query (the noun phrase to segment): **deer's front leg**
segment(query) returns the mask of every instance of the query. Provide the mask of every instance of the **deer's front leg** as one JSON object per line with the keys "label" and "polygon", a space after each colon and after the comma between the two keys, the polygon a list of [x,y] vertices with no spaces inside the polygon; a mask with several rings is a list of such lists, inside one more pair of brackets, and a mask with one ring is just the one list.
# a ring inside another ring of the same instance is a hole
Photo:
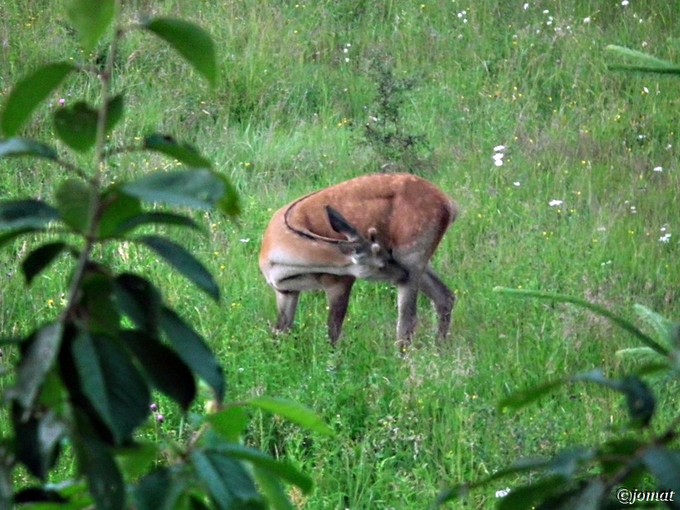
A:
{"label": "deer's front leg", "polygon": [[321,279],[323,285],[327,296],[329,306],[328,329],[329,338],[332,346],[335,347],[341,334],[343,324],[347,311],[352,288],[355,278],[348,276],[323,275]]}
{"label": "deer's front leg", "polygon": [[278,318],[275,330],[277,333],[281,333],[289,331],[292,329],[300,294],[300,291],[286,291],[276,290],[276,297],[278,312]]}

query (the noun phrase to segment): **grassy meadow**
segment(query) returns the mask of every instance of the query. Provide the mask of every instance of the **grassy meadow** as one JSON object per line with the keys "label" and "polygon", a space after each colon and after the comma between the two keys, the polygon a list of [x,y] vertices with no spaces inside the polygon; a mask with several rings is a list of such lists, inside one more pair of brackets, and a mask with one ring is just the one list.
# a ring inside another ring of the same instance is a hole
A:
{"label": "grassy meadow", "polygon": [[[440,0],[414,2],[351,0],[286,1],[130,0],[123,11],[129,24],[145,14],[180,16],[203,25],[217,41],[222,77],[213,91],[163,45],[136,31],[123,40],[113,88],[126,92],[127,121],[113,136],[113,145],[158,130],[196,145],[239,188],[243,213],[237,222],[206,214],[201,218],[210,235],[182,239],[217,276],[224,296],[216,306],[144,249],[133,245],[112,246],[100,255],[120,268],[132,267],[160,282],[166,298],[207,337],[227,371],[229,401],[262,395],[288,397],[315,409],[338,432],[334,438],[317,437],[270,415],[254,415],[245,440],[250,444],[293,461],[315,478],[314,493],[291,495],[299,509],[427,509],[443,486],[488,475],[521,456],[550,455],[570,444],[592,444],[621,431],[627,420],[620,396],[589,385],[563,389],[516,414],[499,412],[495,404],[508,394],[544,380],[599,367],[613,375],[631,366],[614,352],[637,344],[605,320],[574,307],[493,293],[494,286],[540,290],[585,298],[636,321],[632,306],[638,302],[672,319],[680,320],[680,78],[617,72],[606,65],[620,61],[604,47],[615,43],[680,63],[680,2],[546,0],[523,2]],[[458,202],[462,212],[435,256],[433,266],[459,297],[449,344],[436,346],[434,313],[423,299],[417,338],[405,358],[395,348],[396,291],[367,281],[356,284],[340,348],[331,350],[326,337],[326,304],[323,295],[303,295],[292,335],[272,337],[275,302],[256,265],[261,235],[274,210],[298,196],[349,178],[382,170],[410,171],[436,183]],[[60,11],[45,0],[14,0],[0,4],[0,98],[31,68],[49,60],[91,61],[102,55],[82,55]],[[65,258],[26,289],[18,265],[29,246],[22,242],[5,248],[0,257],[4,280],[0,292],[0,337],[16,337],[59,313],[71,267]],[[425,140],[417,154],[407,148],[391,161],[366,139],[364,126],[380,113],[377,68],[391,68],[395,81],[413,80],[403,93],[398,128]],[[0,160],[0,198],[50,197],[65,173],[34,159]],[[34,117],[25,135],[53,141],[47,111],[80,97],[96,100],[96,84],[83,77],[70,80]],[[160,439],[191,439],[192,421],[163,399],[158,402],[164,423],[150,423],[146,435]],[[105,174],[110,182],[174,164],[166,159],[132,152],[113,159]],[[511,480],[448,507],[488,509]],[[662,405],[675,405],[675,384],[654,380]],[[667,413],[661,412],[654,429],[662,430]],[[17,353],[5,348],[5,368]],[[7,425],[6,411],[0,411],[0,428]]]}

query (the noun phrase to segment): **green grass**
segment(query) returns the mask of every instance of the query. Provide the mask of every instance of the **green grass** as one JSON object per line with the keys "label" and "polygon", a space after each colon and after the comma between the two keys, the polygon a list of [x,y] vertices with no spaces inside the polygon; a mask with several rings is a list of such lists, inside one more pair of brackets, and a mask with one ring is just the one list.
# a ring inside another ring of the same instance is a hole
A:
{"label": "green grass", "polygon": [[[210,235],[185,241],[215,273],[224,292],[220,304],[212,304],[141,247],[111,248],[104,256],[120,267],[134,267],[158,280],[167,298],[208,338],[227,371],[231,401],[262,394],[292,398],[317,410],[338,433],[333,439],[319,438],[270,416],[254,416],[247,442],[300,464],[317,482],[313,495],[293,494],[300,509],[424,509],[443,485],[487,475],[523,455],[550,454],[569,444],[594,444],[625,424],[619,397],[590,386],[572,386],[516,415],[497,412],[496,403],[509,393],[546,379],[601,366],[610,374],[623,367],[613,352],[634,342],[602,320],[573,307],[513,298],[491,292],[496,285],[563,293],[587,298],[631,318],[635,301],[677,320],[680,315],[678,117],[679,79],[607,71],[606,44],[621,44],[680,62],[676,4],[577,2],[502,3],[486,1],[380,2],[131,2],[141,12],[184,16],[210,29],[220,50],[222,78],[216,91],[210,91],[163,46],[137,33],[125,39],[118,64],[129,113],[116,142],[154,130],[173,133],[199,147],[232,180],[242,194],[243,212],[238,224],[215,216],[203,218]],[[304,295],[294,333],[280,338],[270,335],[276,305],[256,266],[260,237],[273,211],[298,196],[347,178],[379,170],[382,163],[362,138],[362,128],[375,108],[375,87],[369,72],[373,61],[391,58],[398,76],[416,77],[419,85],[407,95],[403,123],[408,132],[426,135],[431,149],[430,159],[412,170],[433,181],[458,201],[463,212],[438,251],[433,265],[459,296],[451,341],[440,349],[433,343],[434,315],[424,302],[420,310],[421,326],[412,351],[402,360],[395,346],[395,290],[368,283],[357,284],[340,348],[331,351],[325,333],[326,303],[321,295]],[[0,34],[8,43],[0,49],[0,90],[4,94],[27,70],[50,59],[81,59],[74,39],[41,0],[0,5]],[[57,314],[69,269],[63,260],[24,293],[16,262],[27,248],[19,243],[2,251],[0,267],[6,275],[0,294],[0,336],[15,337]],[[63,173],[36,161],[1,160],[0,197],[35,195],[50,197]],[[96,97],[95,85],[83,79],[70,82],[35,117],[26,134],[50,139],[51,127],[43,123],[60,98]],[[110,180],[123,179],[173,163],[134,154],[119,157],[108,170]],[[167,421],[144,432],[150,437],[189,437],[191,426],[170,403],[158,402]],[[490,508],[495,490],[473,494],[468,508]],[[494,146],[507,146],[503,166],[493,165]],[[669,383],[654,383],[665,401],[672,395]],[[8,347],[3,365],[13,362],[17,352]],[[137,10],[129,9],[127,19],[136,20]]]}

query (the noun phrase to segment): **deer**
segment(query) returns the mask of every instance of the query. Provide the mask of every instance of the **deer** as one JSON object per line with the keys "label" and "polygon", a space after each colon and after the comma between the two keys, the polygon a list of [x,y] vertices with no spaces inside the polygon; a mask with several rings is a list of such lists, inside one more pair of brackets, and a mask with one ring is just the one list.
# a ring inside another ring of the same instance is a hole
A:
{"label": "deer", "polygon": [[322,290],[326,292],[329,308],[327,327],[331,347],[336,347],[341,334],[353,285],[357,279],[385,281],[397,286],[397,344],[403,353],[411,345],[417,322],[417,299],[420,291],[432,301],[438,317],[438,339],[443,342],[448,336],[456,297],[432,269],[430,262],[445,233],[458,215],[458,205],[431,182],[411,174],[390,173],[361,176],[303,196],[275,212],[263,236],[259,260],[261,272],[276,294],[278,317],[273,331],[284,334],[292,329],[301,292]]}

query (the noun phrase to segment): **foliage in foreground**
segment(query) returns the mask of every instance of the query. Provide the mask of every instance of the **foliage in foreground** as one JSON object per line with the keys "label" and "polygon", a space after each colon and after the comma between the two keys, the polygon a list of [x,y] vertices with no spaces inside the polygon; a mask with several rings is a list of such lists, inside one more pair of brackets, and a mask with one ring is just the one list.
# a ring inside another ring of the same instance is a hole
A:
{"label": "foliage in foreground", "polygon": [[510,466],[476,482],[457,485],[439,494],[438,504],[464,496],[471,490],[517,474],[541,475],[523,485],[510,489],[498,499],[497,508],[505,510],[524,508],[593,510],[650,501],[666,503],[670,508],[679,508],[680,501],[673,495],[680,495],[680,451],[672,444],[677,440],[680,415],[676,416],[669,425],[661,426],[652,421],[657,410],[657,398],[641,376],[668,371],[675,377],[680,376],[680,323],[673,323],[641,305],[636,306],[637,312],[654,328],[657,339],[646,334],[630,322],[596,305],[572,297],[508,289],[496,289],[502,292],[576,304],[599,314],[633,335],[657,356],[651,360],[642,364],[631,374],[615,378],[608,377],[600,369],[554,380],[512,395],[498,404],[501,412],[515,411],[537,400],[561,386],[586,382],[596,384],[620,393],[624,396],[629,420],[629,431],[598,445],[574,447],[563,451],[551,458],[522,458]]}
{"label": "foliage in foreground", "polygon": [[[501,401],[498,407],[501,412],[516,411],[562,386],[581,383],[593,383],[623,394],[625,400],[629,423],[626,431],[601,444],[589,446],[573,446],[550,458],[525,458],[476,482],[459,484],[442,492],[437,499],[437,505],[466,496],[471,490],[511,476],[527,475],[528,483],[498,493],[497,508],[504,510],[531,508],[543,509],[592,510],[663,504],[670,508],[680,508],[680,451],[675,444],[680,432],[680,414],[676,414],[669,424],[658,424],[652,421],[658,413],[657,398],[642,377],[664,371],[671,378],[680,378],[680,323],[675,323],[639,304],[634,308],[655,332],[655,338],[638,329],[634,324],[602,307],[573,297],[520,290],[497,288],[498,292],[574,304],[604,317],[635,337],[644,346],[622,350],[621,354],[647,355],[631,374],[611,379],[600,369],[553,380],[517,393]],[[609,66],[614,70],[637,71],[680,75],[680,67],[640,52],[611,44],[607,49],[635,63]]]}
{"label": "foliage in foreground", "polygon": [[[11,410],[12,434],[0,442],[0,508],[56,503],[75,508],[119,509],[131,504],[137,508],[293,508],[282,485],[289,482],[307,493],[312,481],[294,467],[241,444],[240,439],[248,421],[245,405],[273,412],[324,434],[330,430],[305,408],[283,400],[260,398],[242,403],[225,404],[225,373],[202,337],[164,300],[160,289],[150,280],[128,270],[118,273],[100,260],[112,244],[126,242],[147,248],[216,302],[221,294],[213,276],[191,252],[161,233],[173,229],[202,232],[187,210],[217,210],[228,215],[238,214],[238,197],[227,179],[212,169],[210,162],[190,146],[162,133],[147,134],[140,144],[111,148],[109,142],[125,115],[125,96],[114,79],[117,44],[126,32],[138,29],[162,39],[211,84],[217,81],[214,45],[209,35],[196,25],[179,19],[154,18],[129,28],[120,25],[120,4],[114,0],[75,0],[68,3],[68,16],[87,55],[112,32],[103,69],[61,61],[43,65],[15,85],[4,106],[1,121],[0,158],[33,157],[60,167],[68,177],[59,184],[51,201],[35,198],[0,202],[0,246],[7,246],[24,235],[42,242],[20,261],[27,286],[62,256],[73,261],[63,312],[20,339],[3,339],[4,344],[16,345],[20,352],[13,383],[3,397]],[[197,397],[197,378],[210,388],[216,413],[208,415],[188,445],[141,442],[135,433],[150,418],[153,390],[164,394],[186,412]],[[55,136],[73,155],[64,158],[53,145],[20,136],[33,111],[66,80],[78,74],[100,79],[99,106],[82,100],[55,110],[52,117]],[[105,182],[107,164],[121,152],[150,151],[181,162],[184,169],[149,174],[132,181]],[[53,486],[46,482],[66,449],[72,450],[77,460],[76,479]],[[17,468],[24,467],[37,483],[14,489]],[[177,213],[161,205],[181,208]]]}

